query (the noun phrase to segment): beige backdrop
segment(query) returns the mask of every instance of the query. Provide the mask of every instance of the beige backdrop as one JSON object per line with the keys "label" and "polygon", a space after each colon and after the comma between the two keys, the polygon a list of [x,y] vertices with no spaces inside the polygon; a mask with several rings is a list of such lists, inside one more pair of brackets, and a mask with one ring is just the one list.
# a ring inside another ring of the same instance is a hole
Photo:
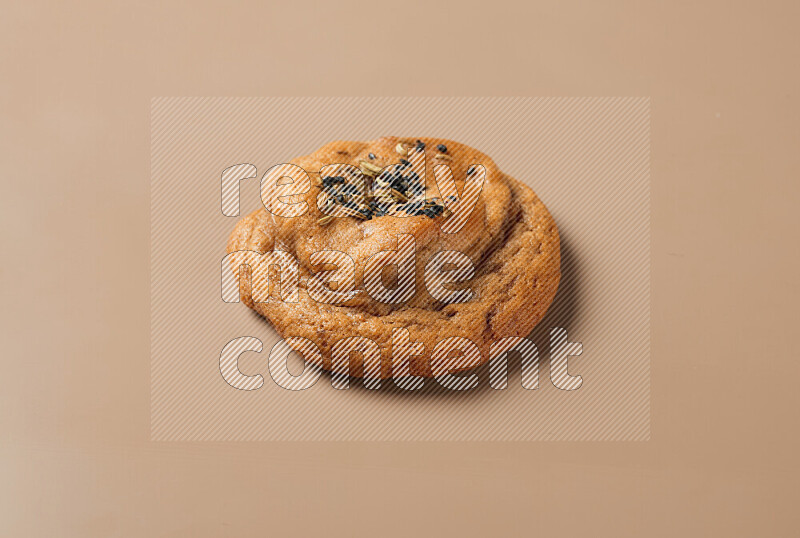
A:
{"label": "beige backdrop", "polygon": [[[501,2],[337,3],[228,4],[158,2],[147,5],[95,2],[76,4],[35,1],[4,3],[0,20],[0,153],[3,165],[2,227],[2,329],[4,353],[0,415],[0,536],[187,536],[338,535],[790,536],[798,529],[797,355],[789,345],[796,317],[798,154],[797,4],[790,2]],[[651,440],[643,442],[401,443],[175,443],[150,441],[148,256],[149,98],[162,95],[352,95],[649,96],[651,100],[652,289]]]}

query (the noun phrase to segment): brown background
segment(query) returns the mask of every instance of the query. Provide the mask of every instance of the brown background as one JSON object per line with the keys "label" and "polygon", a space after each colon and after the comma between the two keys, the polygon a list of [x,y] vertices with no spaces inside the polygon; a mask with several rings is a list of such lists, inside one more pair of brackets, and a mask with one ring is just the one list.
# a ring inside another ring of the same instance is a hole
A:
{"label": "brown background", "polygon": [[[798,532],[797,354],[789,345],[796,315],[798,156],[797,4],[790,2],[692,2],[404,3],[253,4],[67,3],[5,2],[0,20],[2,203],[2,330],[4,351],[0,432],[0,536],[47,536],[444,535],[527,534],[609,536],[786,536]],[[160,443],[149,441],[148,256],[149,103],[154,95],[639,95],[652,97],[652,440],[633,443]]]}

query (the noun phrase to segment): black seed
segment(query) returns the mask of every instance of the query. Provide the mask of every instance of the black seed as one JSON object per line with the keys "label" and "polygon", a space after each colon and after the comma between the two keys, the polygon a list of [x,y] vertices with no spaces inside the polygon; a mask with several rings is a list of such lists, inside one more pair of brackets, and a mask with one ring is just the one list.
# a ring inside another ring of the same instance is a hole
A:
{"label": "black seed", "polygon": [[425,149],[426,145],[420,140],[416,140],[416,151],[421,151]]}
{"label": "black seed", "polygon": [[402,192],[406,190],[408,186],[405,180],[402,176],[392,178],[391,184],[391,188],[395,189]]}
{"label": "black seed", "polygon": [[473,165],[472,167],[471,165],[467,171],[467,175],[469,175],[473,174],[475,170],[475,166]]}
{"label": "black seed", "polygon": [[437,148],[440,152],[445,153],[447,152],[447,147],[443,144],[439,144],[437,147]]}
{"label": "black seed", "polygon": [[343,185],[340,189],[340,193],[341,192],[345,194],[360,194],[360,189],[358,189],[355,185],[347,184]]}
{"label": "black seed", "polygon": [[323,186],[323,191],[327,193],[332,197],[339,201],[343,199],[341,188],[329,185],[325,185],[327,186]]}
{"label": "black seed", "polygon": [[448,197],[447,195],[447,199],[451,201],[456,201],[457,199],[457,197],[453,195],[449,195]]}
{"label": "black seed", "polygon": [[402,167],[407,167],[411,165],[410,161],[409,161],[406,159],[400,159],[400,164],[401,162]]}
{"label": "black seed", "polygon": [[373,153],[369,153],[369,155],[368,156],[370,160],[374,160],[376,157]]}
{"label": "black seed", "polygon": [[323,185],[329,186],[335,184],[341,184],[345,183],[345,178],[342,176],[328,176],[322,178]]}

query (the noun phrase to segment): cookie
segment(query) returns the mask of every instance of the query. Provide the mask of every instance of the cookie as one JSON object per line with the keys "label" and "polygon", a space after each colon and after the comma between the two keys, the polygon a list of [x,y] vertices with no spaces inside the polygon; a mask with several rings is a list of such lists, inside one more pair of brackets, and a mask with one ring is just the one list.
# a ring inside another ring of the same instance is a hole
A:
{"label": "cookie", "polygon": [[[337,141],[267,172],[261,184],[265,206],[239,220],[228,241],[227,251],[242,302],[266,318],[284,339],[298,336],[314,343],[321,353],[303,353],[306,359],[326,369],[340,371],[337,359],[347,358],[350,376],[374,375],[383,378],[401,375],[432,377],[443,360],[449,372],[462,371],[488,362],[492,344],[508,337],[526,337],[542,318],[555,296],[560,277],[559,231],[548,210],[531,189],[501,171],[487,155],[452,140],[387,137],[367,142]],[[235,256],[246,253],[279,253],[280,271],[273,265],[256,270]],[[332,270],[340,270],[334,282],[323,275]],[[292,278],[298,279],[292,296]]]}

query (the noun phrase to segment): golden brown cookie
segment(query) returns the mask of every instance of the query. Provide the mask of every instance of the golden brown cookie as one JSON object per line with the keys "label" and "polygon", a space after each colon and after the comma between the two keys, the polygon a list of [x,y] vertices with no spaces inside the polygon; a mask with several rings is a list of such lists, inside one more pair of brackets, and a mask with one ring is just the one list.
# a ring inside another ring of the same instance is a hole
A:
{"label": "golden brown cookie", "polygon": [[[297,167],[285,167],[262,181],[262,196],[267,206],[243,218],[232,231],[226,251],[285,252],[298,261],[299,289],[296,302],[283,301],[284,280],[277,287],[277,272],[271,268],[268,282],[256,279],[255,286],[270,286],[257,297],[265,302],[255,302],[250,267],[243,267],[240,289],[242,301],[269,320],[283,338],[304,337],[320,348],[324,368],[330,371],[336,343],[351,337],[366,337],[380,348],[380,376],[386,378],[399,371],[392,344],[393,330],[407,329],[411,341],[424,344],[424,352],[409,358],[410,374],[431,377],[430,357],[439,342],[455,337],[469,338],[480,351],[480,358],[453,355],[450,371],[458,371],[488,362],[491,343],[510,336],[526,337],[544,315],[555,295],[560,276],[559,230],[547,209],[530,188],[502,173],[486,154],[451,140],[386,137],[368,142],[337,141],[327,144],[312,154],[289,161]],[[463,282],[443,285],[436,294],[428,290],[439,282],[435,269],[452,270],[454,266],[430,261],[450,259],[443,252],[460,252],[472,262],[473,277]],[[338,268],[322,252],[341,251],[353,262],[352,293],[344,281],[320,288],[320,270]],[[408,237],[414,237],[413,284],[397,265],[381,266],[381,260],[391,261],[385,253],[409,246]],[[311,298],[308,289],[340,291],[340,303],[331,304]],[[362,354],[351,353],[350,376],[364,376]],[[442,298],[441,290],[463,291],[457,302]],[[380,296],[372,292],[378,282],[391,293]],[[301,177],[306,172],[311,185],[306,191]],[[290,170],[292,179],[281,176]],[[281,280],[288,273],[281,268]]]}

